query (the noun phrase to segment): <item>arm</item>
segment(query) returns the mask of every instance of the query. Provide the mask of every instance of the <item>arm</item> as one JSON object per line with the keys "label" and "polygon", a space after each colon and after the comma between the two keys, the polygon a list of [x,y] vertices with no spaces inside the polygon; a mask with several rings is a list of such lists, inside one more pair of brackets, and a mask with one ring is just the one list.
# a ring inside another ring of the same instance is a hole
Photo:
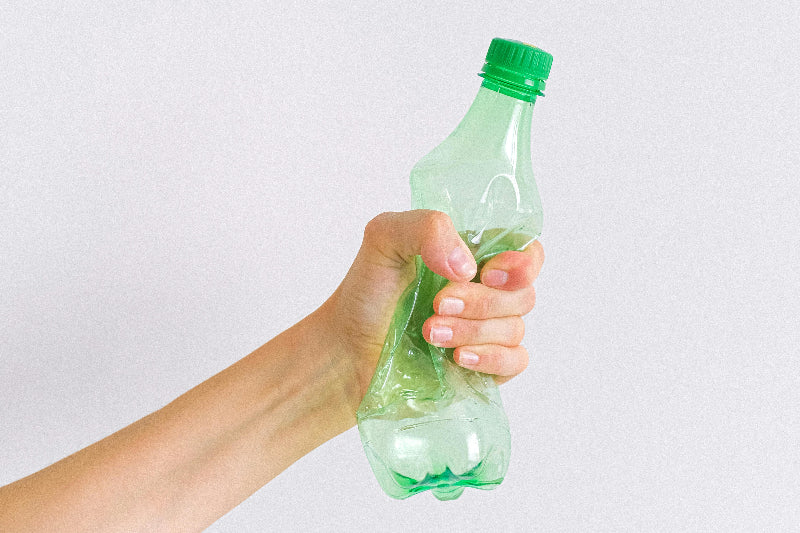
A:
{"label": "arm", "polygon": [[[528,355],[520,345],[519,316],[533,307],[532,283],[542,263],[541,246],[533,246],[528,253],[509,252],[495,257],[483,270],[498,269],[508,273],[507,280],[486,280],[481,284],[467,282],[475,274],[475,264],[446,216],[429,210],[380,215],[368,225],[360,252],[339,288],[319,309],[247,356],[159,410],[100,441],[40,471],[0,489],[0,530],[27,531],[149,531],[202,530],[308,452],[354,425],[355,412],[369,382],[397,299],[414,274],[412,258],[419,253],[432,270],[452,280],[434,302],[439,312],[426,323],[426,338],[434,325],[449,327],[455,332],[446,345],[458,347],[456,357],[467,350],[480,355],[477,363],[463,361],[465,366],[509,377],[524,370]],[[465,303],[446,310],[441,304],[445,296]]]}
{"label": "arm", "polygon": [[346,412],[349,379],[342,379],[343,361],[323,346],[326,322],[317,311],[254,352],[157,411],[106,438],[30,476],[0,489],[0,531],[157,531],[200,530],[221,516],[310,450],[352,426],[352,415]]}

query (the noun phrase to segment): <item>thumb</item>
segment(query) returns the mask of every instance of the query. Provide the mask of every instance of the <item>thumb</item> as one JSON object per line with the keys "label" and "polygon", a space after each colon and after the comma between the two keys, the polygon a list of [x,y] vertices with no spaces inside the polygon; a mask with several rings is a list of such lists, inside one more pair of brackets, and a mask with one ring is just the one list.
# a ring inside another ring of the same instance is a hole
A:
{"label": "thumb", "polygon": [[469,281],[477,274],[477,266],[471,253],[459,235],[448,215],[440,211],[428,210],[414,210],[402,212],[389,212],[378,215],[368,223],[365,229],[363,248],[366,253],[373,255],[372,259],[396,268],[403,268],[417,255],[421,255],[423,262],[435,273],[453,281]]}

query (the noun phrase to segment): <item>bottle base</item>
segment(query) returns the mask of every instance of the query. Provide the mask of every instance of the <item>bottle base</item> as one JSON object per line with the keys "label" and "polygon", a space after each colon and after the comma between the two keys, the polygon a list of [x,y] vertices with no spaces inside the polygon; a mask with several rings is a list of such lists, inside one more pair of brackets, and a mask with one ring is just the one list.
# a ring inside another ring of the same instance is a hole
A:
{"label": "bottle base", "polygon": [[486,464],[482,461],[472,469],[457,475],[448,467],[438,474],[428,474],[419,480],[399,473],[386,466],[374,453],[370,448],[366,448],[368,458],[378,481],[385,493],[393,498],[402,500],[417,494],[430,490],[435,497],[442,501],[454,500],[461,496],[465,488],[470,487],[485,490],[492,490],[502,483],[503,477],[491,479],[486,479],[487,469],[493,469],[490,465],[496,461],[498,457],[490,456]]}
{"label": "bottle base", "polygon": [[[359,421],[359,430],[364,450],[382,489],[392,498],[402,499],[430,489],[439,500],[450,500],[458,498],[466,487],[490,490],[502,482],[508,467],[510,446],[510,435],[506,418],[499,403],[484,402],[469,398],[440,407],[436,412],[414,418],[394,419],[367,418]],[[493,388],[488,394],[497,393]]]}
{"label": "bottle base", "polygon": [[[470,487],[485,490],[491,490],[498,486],[503,480],[502,478],[488,481],[479,478],[483,465],[479,463],[474,470],[458,476],[448,469],[438,475],[430,475],[421,480],[414,480],[394,472],[390,473],[396,489],[386,493],[397,499],[404,499],[418,493],[430,490],[435,497],[441,501],[454,500],[461,496],[465,488]],[[381,483],[385,490],[387,484]]]}

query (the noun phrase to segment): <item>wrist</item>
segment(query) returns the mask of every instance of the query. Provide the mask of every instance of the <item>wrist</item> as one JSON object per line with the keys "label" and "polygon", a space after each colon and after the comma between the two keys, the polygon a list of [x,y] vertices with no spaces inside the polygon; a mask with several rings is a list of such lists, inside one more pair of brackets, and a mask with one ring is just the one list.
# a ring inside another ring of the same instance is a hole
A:
{"label": "wrist", "polygon": [[[303,447],[309,446],[304,453],[352,427],[355,423],[355,412],[361,399],[354,375],[352,362],[342,349],[331,306],[324,305],[256,351],[253,355],[259,357],[258,352],[265,351],[268,356],[260,356],[263,367],[271,373],[272,393],[283,396],[270,398],[268,404],[273,405],[278,401],[283,412],[281,419],[289,425],[286,429],[304,443]],[[275,375],[276,359],[281,360],[277,367],[283,371]]]}

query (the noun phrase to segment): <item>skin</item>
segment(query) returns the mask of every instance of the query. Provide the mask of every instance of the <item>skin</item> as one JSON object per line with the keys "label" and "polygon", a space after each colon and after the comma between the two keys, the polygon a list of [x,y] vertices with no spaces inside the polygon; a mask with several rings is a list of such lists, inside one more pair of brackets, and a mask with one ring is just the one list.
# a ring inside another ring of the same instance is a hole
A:
{"label": "skin", "polygon": [[[365,227],[363,243],[345,279],[330,298],[314,312],[239,361],[148,416],[34,474],[0,488],[0,531],[199,531],[207,527],[308,452],[355,425],[355,413],[372,376],[398,296],[414,277],[413,257],[419,254],[431,270],[451,280],[434,301],[435,314],[424,324],[423,332],[428,342],[454,348],[456,363],[494,375],[501,383],[525,370],[529,357],[521,343],[525,331],[521,317],[532,309],[536,300],[533,285],[544,259],[541,245],[536,241],[523,252],[506,252],[491,259],[482,270],[481,283],[470,283],[476,272],[476,265],[446,214],[421,210],[379,215]],[[449,341],[443,339],[444,327],[453,331]],[[477,361],[466,362],[475,353]]]}

